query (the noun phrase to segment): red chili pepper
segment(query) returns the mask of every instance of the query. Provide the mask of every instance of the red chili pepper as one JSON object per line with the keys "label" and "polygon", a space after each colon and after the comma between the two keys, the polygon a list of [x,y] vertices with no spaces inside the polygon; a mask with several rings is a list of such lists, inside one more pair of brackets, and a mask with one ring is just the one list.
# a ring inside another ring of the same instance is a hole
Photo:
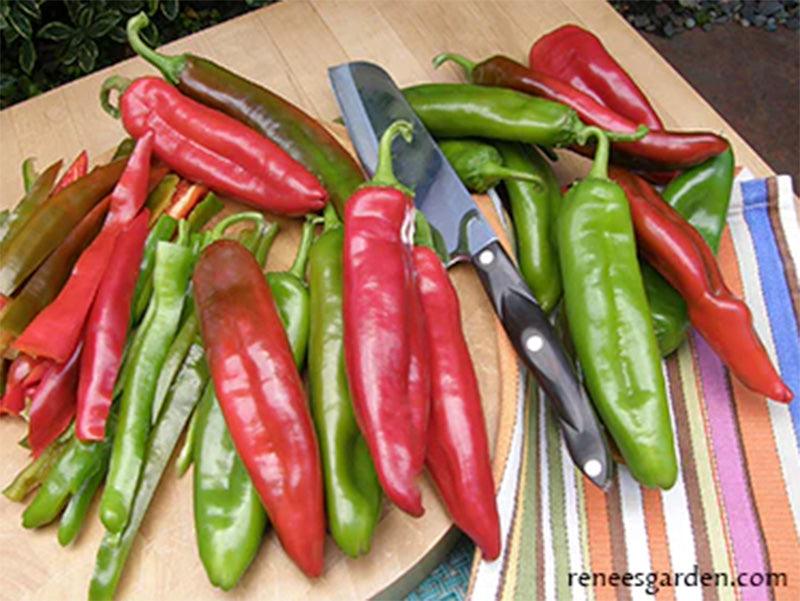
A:
{"label": "red chili pepper", "polygon": [[182,219],[186,217],[200,200],[208,193],[208,188],[200,184],[190,183],[185,180],[181,180],[178,184],[169,206],[166,210],[166,214],[175,219]]}
{"label": "red chili pepper", "polygon": [[414,459],[413,468],[417,472],[421,471],[425,463],[427,436],[430,414],[431,388],[430,360],[427,342],[426,323],[426,318],[417,289],[417,278],[414,272],[413,259],[409,253],[409,266],[410,272],[409,279],[411,290],[409,345],[409,358],[408,393],[413,440]]}
{"label": "red chili pepper", "polygon": [[68,168],[51,192],[51,196],[59,192],[71,184],[78,179],[86,175],[88,170],[88,154],[84,149]]}
{"label": "red chili pepper", "polygon": [[284,329],[262,270],[253,255],[237,242],[223,240],[214,243],[204,250],[195,269],[193,281],[197,310],[208,361],[218,399],[234,444],[249,474],[285,550],[297,565],[309,576],[318,576],[322,572],[325,529],[322,472],[316,438],[302,382]]}
{"label": "red chili pepper", "polygon": [[[438,56],[435,63],[440,64],[447,60],[455,60],[466,70],[473,82],[482,85],[506,87],[561,103],[575,110],[584,122],[608,131],[627,133],[635,132],[639,124],[619,114],[560,80],[546,74],[533,70],[505,56],[494,56],[476,65],[457,55],[446,54]],[[726,150],[729,146],[725,139],[712,133],[700,132],[673,132],[661,130],[650,132],[640,140],[633,142],[615,142],[612,146],[614,150],[612,160],[633,168],[660,171],[674,169],[684,169],[698,164]],[[594,150],[574,148],[580,152],[594,155]]]}
{"label": "red chili pepper", "polygon": [[63,433],[69,425],[75,413],[77,379],[79,358],[81,353],[81,343],[74,350],[68,361],[62,364],[53,364],[45,374],[33,395],[29,415],[29,427],[28,440],[34,457],[36,457]]}
{"label": "red chili pepper", "polygon": [[391,165],[391,141],[399,133],[410,140],[411,125],[400,120],[388,128],[381,139],[378,166],[373,179],[358,190],[345,204],[343,255],[343,306],[345,359],[355,415],[372,457],[382,487],[389,498],[401,509],[414,516],[423,515],[421,496],[415,480],[421,469],[409,396],[410,345],[412,318],[408,310],[413,300],[410,227],[414,216],[410,194],[395,179]]}
{"label": "red chili pepper", "polygon": [[[246,201],[262,209],[292,215],[317,211],[323,208],[327,200],[327,193],[315,176],[269,139],[221,112],[209,108],[182,95],[176,88],[159,78],[143,77],[130,84],[120,97],[120,110],[125,128],[135,139],[150,131],[155,133],[155,153],[179,174],[187,179],[203,183],[216,192]],[[119,79],[107,82],[106,89],[121,85]]]}
{"label": "red chili pepper", "polygon": [[529,64],[531,69],[562,81],[637,124],[643,124],[652,130],[664,130],[663,124],[645,95],[627,73],[608,52],[602,43],[593,33],[573,24],[567,24],[556,29],[538,39],[530,49]]}
{"label": "red chili pepper", "polygon": [[121,233],[114,248],[114,261],[108,267],[100,284],[87,321],[83,351],[81,359],[77,400],[76,437],[82,441],[102,441],[105,437],[105,426],[113,397],[113,392],[121,362],[130,320],[132,300],[148,230],[149,211],[145,208]]}
{"label": "red chili pepper", "polygon": [[740,381],[752,390],[775,400],[788,403],[793,397],[792,392],[780,378],[753,326],[751,314],[746,304],[734,296],[726,286],[713,253],[698,231],[684,220],[677,211],[661,199],[657,192],[641,177],[621,169],[611,168],[610,175],[626,192],[640,252],[682,296],[687,304],[690,321]]}
{"label": "red chili pepper", "polygon": [[418,287],[427,321],[427,334],[432,380],[432,402],[427,454],[427,466],[454,521],[480,548],[485,559],[492,560],[498,557],[501,545],[499,521],[486,431],[477,378],[462,331],[458,297],[443,265],[435,253],[427,247],[416,247],[414,253]]}
{"label": "red chili pepper", "polygon": [[69,279],[54,301],[47,306],[30,324],[12,346],[31,355],[49,357],[61,364],[69,358],[79,341],[89,311],[102,277],[110,260],[120,231],[139,211],[144,204],[148,193],[153,136],[147,135],[139,140],[120,179],[111,195],[109,214],[99,234],[83,252],[74,267]]}
{"label": "red chili pepper", "polygon": [[7,374],[6,388],[4,396],[0,400],[0,414],[6,412],[17,416],[24,409],[25,399],[30,392],[41,379],[44,372],[49,366],[49,361],[34,358],[28,355],[21,354],[10,364]]}

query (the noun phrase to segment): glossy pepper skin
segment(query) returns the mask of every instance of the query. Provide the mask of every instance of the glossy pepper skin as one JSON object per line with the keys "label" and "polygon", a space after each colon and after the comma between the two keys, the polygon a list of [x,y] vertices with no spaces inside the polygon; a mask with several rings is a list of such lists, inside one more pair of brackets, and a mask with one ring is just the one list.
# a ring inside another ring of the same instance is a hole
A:
{"label": "glossy pepper skin", "polygon": [[222,240],[212,244],[203,251],[193,276],[194,292],[204,343],[216,393],[233,441],[287,553],[308,576],[318,576],[323,568],[324,522],[322,478],[317,444],[300,376],[275,304],[260,267],[250,252],[237,242]]}
{"label": "glossy pepper skin", "polygon": [[[590,125],[614,132],[631,133],[637,129],[637,123],[618,114],[556,78],[535,71],[506,57],[496,55],[476,65],[456,55],[441,55],[434,60],[437,65],[447,60],[456,60],[466,71],[470,81],[481,85],[508,88],[559,103],[574,110],[581,119]],[[726,140],[712,133],[696,132],[670,132],[662,130],[651,131],[640,141],[615,143],[613,160],[634,168],[652,170],[684,169],[698,164],[725,151],[729,146]]]}
{"label": "glossy pepper skin", "polygon": [[696,229],[690,225],[669,205],[663,202],[653,188],[640,177],[620,169],[612,169],[611,176],[624,190],[629,202],[640,251],[652,266],[679,292],[686,302],[691,323],[743,384],[755,392],[780,402],[788,403],[793,397],[792,392],[780,378],[753,326],[751,313],[745,303],[733,295],[725,284],[711,248]]}
{"label": "glossy pepper skin", "polygon": [[482,194],[498,184],[505,179],[520,179],[535,183],[540,182],[535,176],[524,171],[518,171],[505,165],[501,155],[495,147],[488,143],[478,140],[464,139],[462,140],[445,140],[439,143],[439,147],[455,170],[462,182],[470,191]]}
{"label": "glossy pepper skin", "polygon": [[0,226],[0,256],[5,257],[8,251],[10,242],[25,225],[35,209],[49,197],[55,181],[63,161],[57,161],[50,166],[40,175],[35,178],[31,183],[30,189],[26,191],[25,195],[10,212],[7,218]]}
{"label": "glossy pepper skin", "polygon": [[105,437],[105,426],[113,398],[113,393],[120,367],[130,323],[131,304],[147,235],[148,212],[145,208],[120,234],[114,247],[113,261],[106,270],[89,314],[84,339],[83,353],[81,358],[77,400],[76,435],[80,441],[102,441]]}
{"label": "glossy pepper skin", "polygon": [[78,179],[86,175],[88,168],[88,154],[84,149],[70,165],[57,183],[53,189],[52,194],[57,193],[73,183]]}
{"label": "glossy pepper skin", "polygon": [[558,251],[555,244],[554,226],[561,199],[561,195],[557,179],[546,159],[535,148],[515,143],[499,142],[496,146],[505,164],[516,171],[528,173],[541,183],[534,183],[519,179],[506,179],[503,184],[509,201],[520,271],[542,309],[549,314],[560,300],[562,291],[561,276],[558,264]]}
{"label": "glossy pepper skin", "polygon": [[396,122],[385,131],[380,144],[378,166],[375,177],[348,200],[345,212],[343,258],[343,306],[346,367],[356,418],[369,448],[384,492],[401,509],[414,516],[422,515],[421,495],[415,480],[421,470],[409,396],[410,342],[412,319],[409,310],[413,301],[410,257],[412,241],[410,237],[413,209],[410,195],[395,179],[391,169],[391,142],[399,132],[408,140],[412,132],[407,122]]}
{"label": "glossy pepper skin", "polygon": [[670,489],[677,477],[677,463],[668,405],[658,349],[638,264],[633,228],[624,191],[607,178],[608,142],[602,133],[598,133],[597,156],[588,177],[571,188],[564,199],[557,222],[557,236],[566,310],[570,331],[592,400],[633,476],[644,486]]}
{"label": "glossy pepper skin", "polygon": [[437,255],[430,248],[418,247],[414,249],[414,262],[422,304],[427,320],[427,342],[431,364],[432,386],[431,421],[428,437],[427,466],[453,520],[480,547],[484,559],[490,561],[498,557],[501,545],[499,520],[486,431],[477,379],[462,330],[458,298],[444,267]]}
{"label": "glossy pepper skin", "polygon": [[605,106],[637,123],[642,123],[652,130],[664,129],[662,122],[644,94],[626,72],[608,52],[601,42],[593,33],[573,24],[566,24],[541,37],[534,43],[529,52],[529,66],[534,70],[558,79],[589,96],[596,102]]}
{"label": "glossy pepper skin", "polygon": [[190,54],[169,57],[156,53],[141,41],[140,32],[149,22],[144,12],[129,19],[127,28],[130,45],[140,55],[160,70],[166,79],[177,86],[182,93],[207,106],[223,112],[268,137],[292,157],[314,173],[328,192],[339,214],[343,215],[344,203],[364,180],[362,170],[352,156],[324,126],[296,106],[267,89],[207,59]]}
{"label": "glossy pepper skin", "polygon": [[[682,173],[668,184],[661,194],[662,199],[675,209],[682,217],[698,231],[716,255],[719,241],[726,222],[734,176],[734,158],[730,149],[704,163]],[[675,351],[685,338],[689,323],[685,301],[675,289],[670,286],[658,272],[649,265],[642,264],[642,273],[657,337],[663,357]]]}
{"label": "glossy pepper skin", "polygon": [[261,209],[291,215],[297,215],[322,209],[327,201],[327,193],[316,177],[269,139],[223,113],[207,107],[185,96],[164,80],[152,77],[142,77],[129,84],[117,78],[110,78],[104,85],[104,90],[126,86],[120,96],[119,109],[125,130],[137,139],[152,131],[154,135],[154,153],[180,175],[192,181],[201,183],[221,194],[239,199]]}

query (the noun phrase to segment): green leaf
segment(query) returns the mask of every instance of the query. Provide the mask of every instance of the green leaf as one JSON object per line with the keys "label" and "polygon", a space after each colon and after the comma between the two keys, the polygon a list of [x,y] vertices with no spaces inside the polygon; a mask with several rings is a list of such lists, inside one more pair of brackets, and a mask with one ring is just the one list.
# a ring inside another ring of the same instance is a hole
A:
{"label": "green leaf", "polygon": [[16,5],[21,11],[25,13],[31,18],[37,20],[41,19],[41,12],[38,3],[34,0],[17,0]]}
{"label": "green leaf", "polygon": [[71,27],[59,21],[54,21],[47,24],[39,30],[37,37],[54,41],[61,41],[69,39],[73,35],[74,31]]}
{"label": "green leaf", "polygon": [[20,47],[18,59],[19,59],[19,65],[26,74],[31,74],[33,70],[37,57],[35,47],[30,39],[24,39]]}
{"label": "green leaf", "polygon": [[82,6],[82,3],[72,0],[68,0],[62,3],[65,5],[70,16],[70,18],[73,23],[77,23],[77,15]]}
{"label": "green leaf", "polygon": [[120,26],[116,26],[118,27],[114,27],[110,34],[111,39],[119,43],[127,43],[127,34],[125,28]]}
{"label": "green leaf", "polygon": [[73,64],[77,60],[78,48],[81,46],[75,46],[68,44],[65,49],[60,55],[60,63],[66,66]]}
{"label": "green leaf", "polygon": [[0,31],[2,31],[9,27],[8,21],[5,15],[0,13]]}
{"label": "green leaf", "polygon": [[155,15],[158,10],[159,6],[159,0],[148,0],[147,2],[148,6],[147,13],[151,17]]}
{"label": "green leaf", "polygon": [[11,10],[7,18],[9,23],[16,33],[23,38],[30,39],[33,33],[32,26],[29,19],[23,14],[17,11]]}
{"label": "green leaf", "polygon": [[94,11],[92,7],[88,5],[84,5],[78,12],[77,17],[77,25],[84,29],[88,28],[92,22]]}
{"label": "green leaf", "polygon": [[77,55],[78,63],[83,72],[88,73],[93,70],[99,51],[96,43],[92,40],[87,40],[84,44],[79,47]]}
{"label": "green leaf", "polygon": [[106,35],[119,23],[122,18],[122,15],[119,11],[113,10],[98,16],[89,27],[87,31],[88,35],[93,38],[100,38]]}
{"label": "green leaf", "polygon": [[128,14],[132,14],[140,12],[143,8],[144,4],[143,0],[123,0],[116,5],[125,13]]}
{"label": "green leaf", "polygon": [[15,29],[9,28],[4,31],[3,35],[4,37],[4,41],[9,45],[13,43],[19,36]]}
{"label": "green leaf", "polygon": [[158,29],[155,24],[151,21],[148,26],[144,28],[141,32],[141,36],[147,44],[152,47],[155,47],[159,45],[159,34]]}
{"label": "green leaf", "polygon": [[177,16],[179,12],[179,4],[178,0],[162,0],[161,5],[161,11],[164,15],[169,21],[173,21]]}

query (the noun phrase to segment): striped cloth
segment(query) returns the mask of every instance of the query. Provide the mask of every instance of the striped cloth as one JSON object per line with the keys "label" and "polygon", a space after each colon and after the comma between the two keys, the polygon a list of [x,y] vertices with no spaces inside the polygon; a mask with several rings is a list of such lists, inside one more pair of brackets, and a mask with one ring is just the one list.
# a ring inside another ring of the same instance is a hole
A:
{"label": "striped cloth", "polygon": [[[533,386],[520,380],[516,423],[501,476],[498,495],[505,555],[493,563],[482,562],[476,553],[467,596],[482,601],[488,599],[648,599],[656,588],[658,599],[800,600],[800,400],[787,406],[768,401],[744,388],[725,368],[703,339],[694,332],[679,351],[663,362],[681,468],[677,484],[668,492],[643,489],[622,467],[606,495],[584,481],[571,464],[555,422]],[[800,231],[796,203],[788,175],[757,180],[744,170],[737,177],[718,258],[726,281],[734,293],[745,299],[753,313],[755,326],[790,389],[800,395],[800,297],[797,274],[800,263]],[[580,585],[581,573],[596,573],[594,585]],[[676,581],[675,572],[696,574]],[[620,578],[631,572],[629,587]],[[614,583],[609,580],[616,571],[620,580]]]}

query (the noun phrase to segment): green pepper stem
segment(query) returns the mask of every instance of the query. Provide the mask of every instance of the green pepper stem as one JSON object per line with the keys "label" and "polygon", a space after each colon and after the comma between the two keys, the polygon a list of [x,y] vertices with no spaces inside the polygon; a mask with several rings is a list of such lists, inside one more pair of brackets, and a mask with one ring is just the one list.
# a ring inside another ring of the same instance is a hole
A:
{"label": "green pepper stem", "polygon": [[505,180],[510,179],[521,180],[531,182],[540,188],[544,188],[544,181],[537,175],[509,168],[501,165],[491,164],[487,164],[482,169],[482,174],[488,178]]}
{"label": "green pepper stem", "polygon": [[392,156],[392,144],[397,135],[402,135],[403,139],[409,144],[413,138],[413,127],[410,122],[403,120],[397,120],[390,125],[384,132],[379,143],[378,154],[378,164],[374,175],[372,179],[361,186],[364,187],[390,187],[395,188],[409,195],[413,195],[412,191],[398,181],[393,171]]}
{"label": "green pepper stem", "polygon": [[328,203],[325,208],[323,214],[323,231],[327,231],[341,226],[341,221],[336,211],[336,209],[333,203]]}
{"label": "green pepper stem", "polygon": [[127,88],[133,81],[120,75],[114,75],[105,80],[101,86],[100,95],[100,100],[102,108],[110,115],[117,120],[120,116],[120,111],[118,107],[111,104],[110,99],[110,95],[111,91],[117,91],[119,95],[123,94]]}
{"label": "green pepper stem", "polygon": [[135,52],[158,69],[168,81],[174,85],[178,84],[180,79],[180,75],[186,64],[186,55],[179,55],[170,57],[159,53],[147,46],[141,38],[140,33],[149,23],[149,18],[145,12],[142,12],[130,18],[127,24],[127,35],[130,45]]}
{"label": "green pepper stem", "polygon": [[304,280],[310,249],[315,236],[315,229],[318,224],[322,222],[323,218],[316,216],[309,216],[303,224],[301,238],[296,256],[293,263],[287,272],[300,280]]}
{"label": "green pepper stem", "polygon": [[188,221],[184,219],[178,220],[178,233],[175,244],[182,246],[188,246],[190,242],[191,232],[189,226]]}
{"label": "green pepper stem", "polygon": [[649,133],[649,128],[641,123],[633,133],[624,132],[604,131],[610,142],[632,142],[640,140]]}
{"label": "green pepper stem", "polygon": [[476,63],[459,54],[451,53],[442,53],[433,58],[433,66],[438,69],[443,63],[450,61],[454,62],[462,67],[468,80],[472,81],[473,72],[476,66]]}
{"label": "green pepper stem", "polygon": [[608,179],[608,174],[607,170],[609,158],[609,149],[610,147],[608,137],[604,130],[594,126],[588,126],[579,133],[577,140],[579,144],[585,145],[591,137],[595,137],[597,141],[597,145],[592,166],[590,171],[587,177],[601,179]]}
{"label": "green pepper stem", "polygon": [[423,246],[435,250],[433,236],[431,227],[427,219],[421,211],[415,209],[414,221],[415,219],[415,228],[414,243],[418,246]]}
{"label": "green pepper stem", "polygon": [[265,222],[261,225],[261,229],[254,253],[257,261],[263,268],[272,245],[279,231],[279,227],[277,223],[269,222]]}
{"label": "green pepper stem", "polygon": [[227,228],[237,223],[244,221],[249,221],[254,222],[257,226],[264,222],[265,219],[262,213],[254,211],[244,211],[246,212],[235,213],[226,217],[217,223],[211,231],[210,234],[210,243],[222,237]]}

